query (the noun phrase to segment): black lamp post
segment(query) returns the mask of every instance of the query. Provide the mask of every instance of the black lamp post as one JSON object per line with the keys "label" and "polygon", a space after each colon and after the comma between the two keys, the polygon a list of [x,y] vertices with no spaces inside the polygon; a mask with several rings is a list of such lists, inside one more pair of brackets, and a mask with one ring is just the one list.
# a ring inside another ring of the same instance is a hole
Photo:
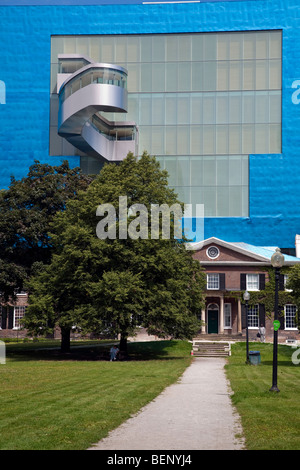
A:
{"label": "black lamp post", "polygon": [[250,298],[250,295],[248,291],[246,290],[243,295],[244,300],[245,300],[246,318],[246,363],[249,363],[249,347],[248,328],[248,302]]}
{"label": "black lamp post", "polygon": [[272,382],[272,386],[270,389],[270,391],[280,392],[277,386],[277,361],[278,339],[278,297],[279,287],[280,269],[284,263],[284,257],[279,248],[276,248],[276,252],[272,255],[271,262],[272,265],[275,269],[275,293],[274,316],[274,329],[273,352],[273,367]]}

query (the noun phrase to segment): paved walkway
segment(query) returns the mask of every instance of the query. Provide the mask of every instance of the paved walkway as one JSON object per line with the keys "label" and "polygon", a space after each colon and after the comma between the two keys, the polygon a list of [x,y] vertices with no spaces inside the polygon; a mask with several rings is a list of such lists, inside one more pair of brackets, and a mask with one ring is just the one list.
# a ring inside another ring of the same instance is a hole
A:
{"label": "paved walkway", "polygon": [[155,399],[122,425],[88,450],[240,450],[244,448],[239,417],[232,407],[230,396],[231,391],[225,375],[224,366],[227,359],[221,358],[194,358],[191,365],[186,370],[178,382],[168,387]]}

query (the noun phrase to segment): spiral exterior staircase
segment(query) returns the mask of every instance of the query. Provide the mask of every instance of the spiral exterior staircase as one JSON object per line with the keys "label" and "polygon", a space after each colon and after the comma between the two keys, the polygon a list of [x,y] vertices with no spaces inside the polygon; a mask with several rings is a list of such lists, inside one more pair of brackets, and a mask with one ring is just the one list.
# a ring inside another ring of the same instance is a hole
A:
{"label": "spiral exterior staircase", "polygon": [[59,64],[59,72],[57,76],[57,90],[59,97],[58,128],[58,134],[63,137],[75,147],[89,156],[101,158],[105,161],[120,161],[124,159],[129,151],[137,154],[137,127],[135,123],[123,121],[119,122],[107,120],[101,113],[105,112],[114,113],[127,113],[127,71],[122,67],[116,65],[104,63],[94,63],[87,57],[76,54],[60,54],[58,58]]}

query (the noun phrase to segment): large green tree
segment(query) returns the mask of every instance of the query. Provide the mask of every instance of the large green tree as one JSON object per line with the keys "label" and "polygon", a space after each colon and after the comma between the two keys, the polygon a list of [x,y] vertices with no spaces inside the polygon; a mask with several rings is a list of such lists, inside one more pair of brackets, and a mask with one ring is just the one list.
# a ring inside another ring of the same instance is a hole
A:
{"label": "large green tree", "polygon": [[[112,333],[121,335],[121,349],[126,351],[128,335],[132,334],[138,325],[148,328],[149,333],[154,333],[160,337],[191,338],[199,328],[198,316],[202,308],[205,277],[199,263],[192,258],[192,253],[186,249],[182,239],[173,237],[174,217],[169,218],[172,236],[162,238],[163,221],[161,217],[154,239],[150,218],[141,217],[144,208],[149,216],[152,208],[165,204],[169,207],[181,207],[173,190],[168,187],[167,173],[161,170],[158,161],[145,152],[139,160],[131,154],[119,165],[107,164],[85,192],[81,192],[77,199],[69,202],[65,211],[56,216],[53,224],[51,237],[55,251],[51,264],[31,281],[30,303],[27,312],[27,327],[38,332],[57,324],[66,331],[62,346],[67,349],[68,336],[67,332],[74,325],[85,331],[102,331],[106,329]],[[127,198],[126,217],[119,206],[120,198]],[[109,206],[114,209],[116,217],[110,225]],[[106,224],[106,234],[99,235],[99,222],[102,228]],[[141,222],[146,220],[146,229]]]}
{"label": "large green tree", "polygon": [[48,263],[51,258],[51,247],[52,243],[49,234],[50,225],[56,213],[65,209],[66,202],[76,196],[79,190],[86,189],[91,181],[90,177],[82,174],[80,168],[71,169],[67,161],[58,166],[53,166],[36,161],[29,169],[28,175],[19,181],[12,177],[9,189],[0,191],[0,291],[5,301],[14,297],[16,291],[23,289],[24,283],[31,275],[32,267],[37,263]]}

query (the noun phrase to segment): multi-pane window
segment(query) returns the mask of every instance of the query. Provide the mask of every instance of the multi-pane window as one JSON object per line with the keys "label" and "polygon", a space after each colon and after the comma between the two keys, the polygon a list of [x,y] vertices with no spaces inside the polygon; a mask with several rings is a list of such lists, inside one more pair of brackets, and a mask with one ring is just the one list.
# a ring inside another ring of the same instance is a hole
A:
{"label": "multi-pane window", "polygon": [[248,308],[248,327],[251,328],[258,328],[259,326],[259,306],[257,303],[256,305],[250,306]]}
{"label": "multi-pane window", "polygon": [[247,274],[246,279],[246,289],[249,291],[258,291],[259,289],[259,274]]}
{"label": "multi-pane window", "polygon": [[295,305],[291,304],[287,304],[286,306],[285,304],[285,329],[295,329],[297,328],[296,323],[296,312],[297,310]]}
{"label": "multi-pane window", "polygon": [[231,328],[231,304],[229,303],[225,303],[224,306],[224,328]]}
{"label": "multi-pane window", "polygon": [[[169,172],[169,183],[184,203],[205,204],[205,217],[232,217],[249,216],[249,154],[281,153],[282,31],[246,31],[242,32],[175,34],[65,36],[53,36],[51,42],[50,151],[50,155],[71,155],[79,153],[67,141],[57,135],[58,98],[56,92],[56,77],[58,69],[57,55],[65,53],[85,54],[96,62],[110,63],[124,66],[128,71],[128,114],[104,114],[109,119],[115,121],[134,121],[139,127],[139,153],[145,150],[156,156],[162,167]],[[82,155],[80,164],[87,172],[94,173],[100,170],[98,159]]]}
{"label": "multi-pane window", "polygon": [[15,329],[19,329],[23,326],[22,325],[21,321],[25,315],[25,311],[26,307],[24,306],[15,306],[14,309],[14,324],[13,328]]}
{"label": "multi-pane window", "polygon": [[283,277],[284,281],[284,286],[285,290],[290,292],[292,291],[291,289],[287,289],[286,285],[287,286],[289,276],[286,274],[284,274],[284,279]]}
{"label": "multi-pane window", "polygon": [[207,274],[207,289],[210,290],[219,290],[220,283],[219,282],[219,274]]}

